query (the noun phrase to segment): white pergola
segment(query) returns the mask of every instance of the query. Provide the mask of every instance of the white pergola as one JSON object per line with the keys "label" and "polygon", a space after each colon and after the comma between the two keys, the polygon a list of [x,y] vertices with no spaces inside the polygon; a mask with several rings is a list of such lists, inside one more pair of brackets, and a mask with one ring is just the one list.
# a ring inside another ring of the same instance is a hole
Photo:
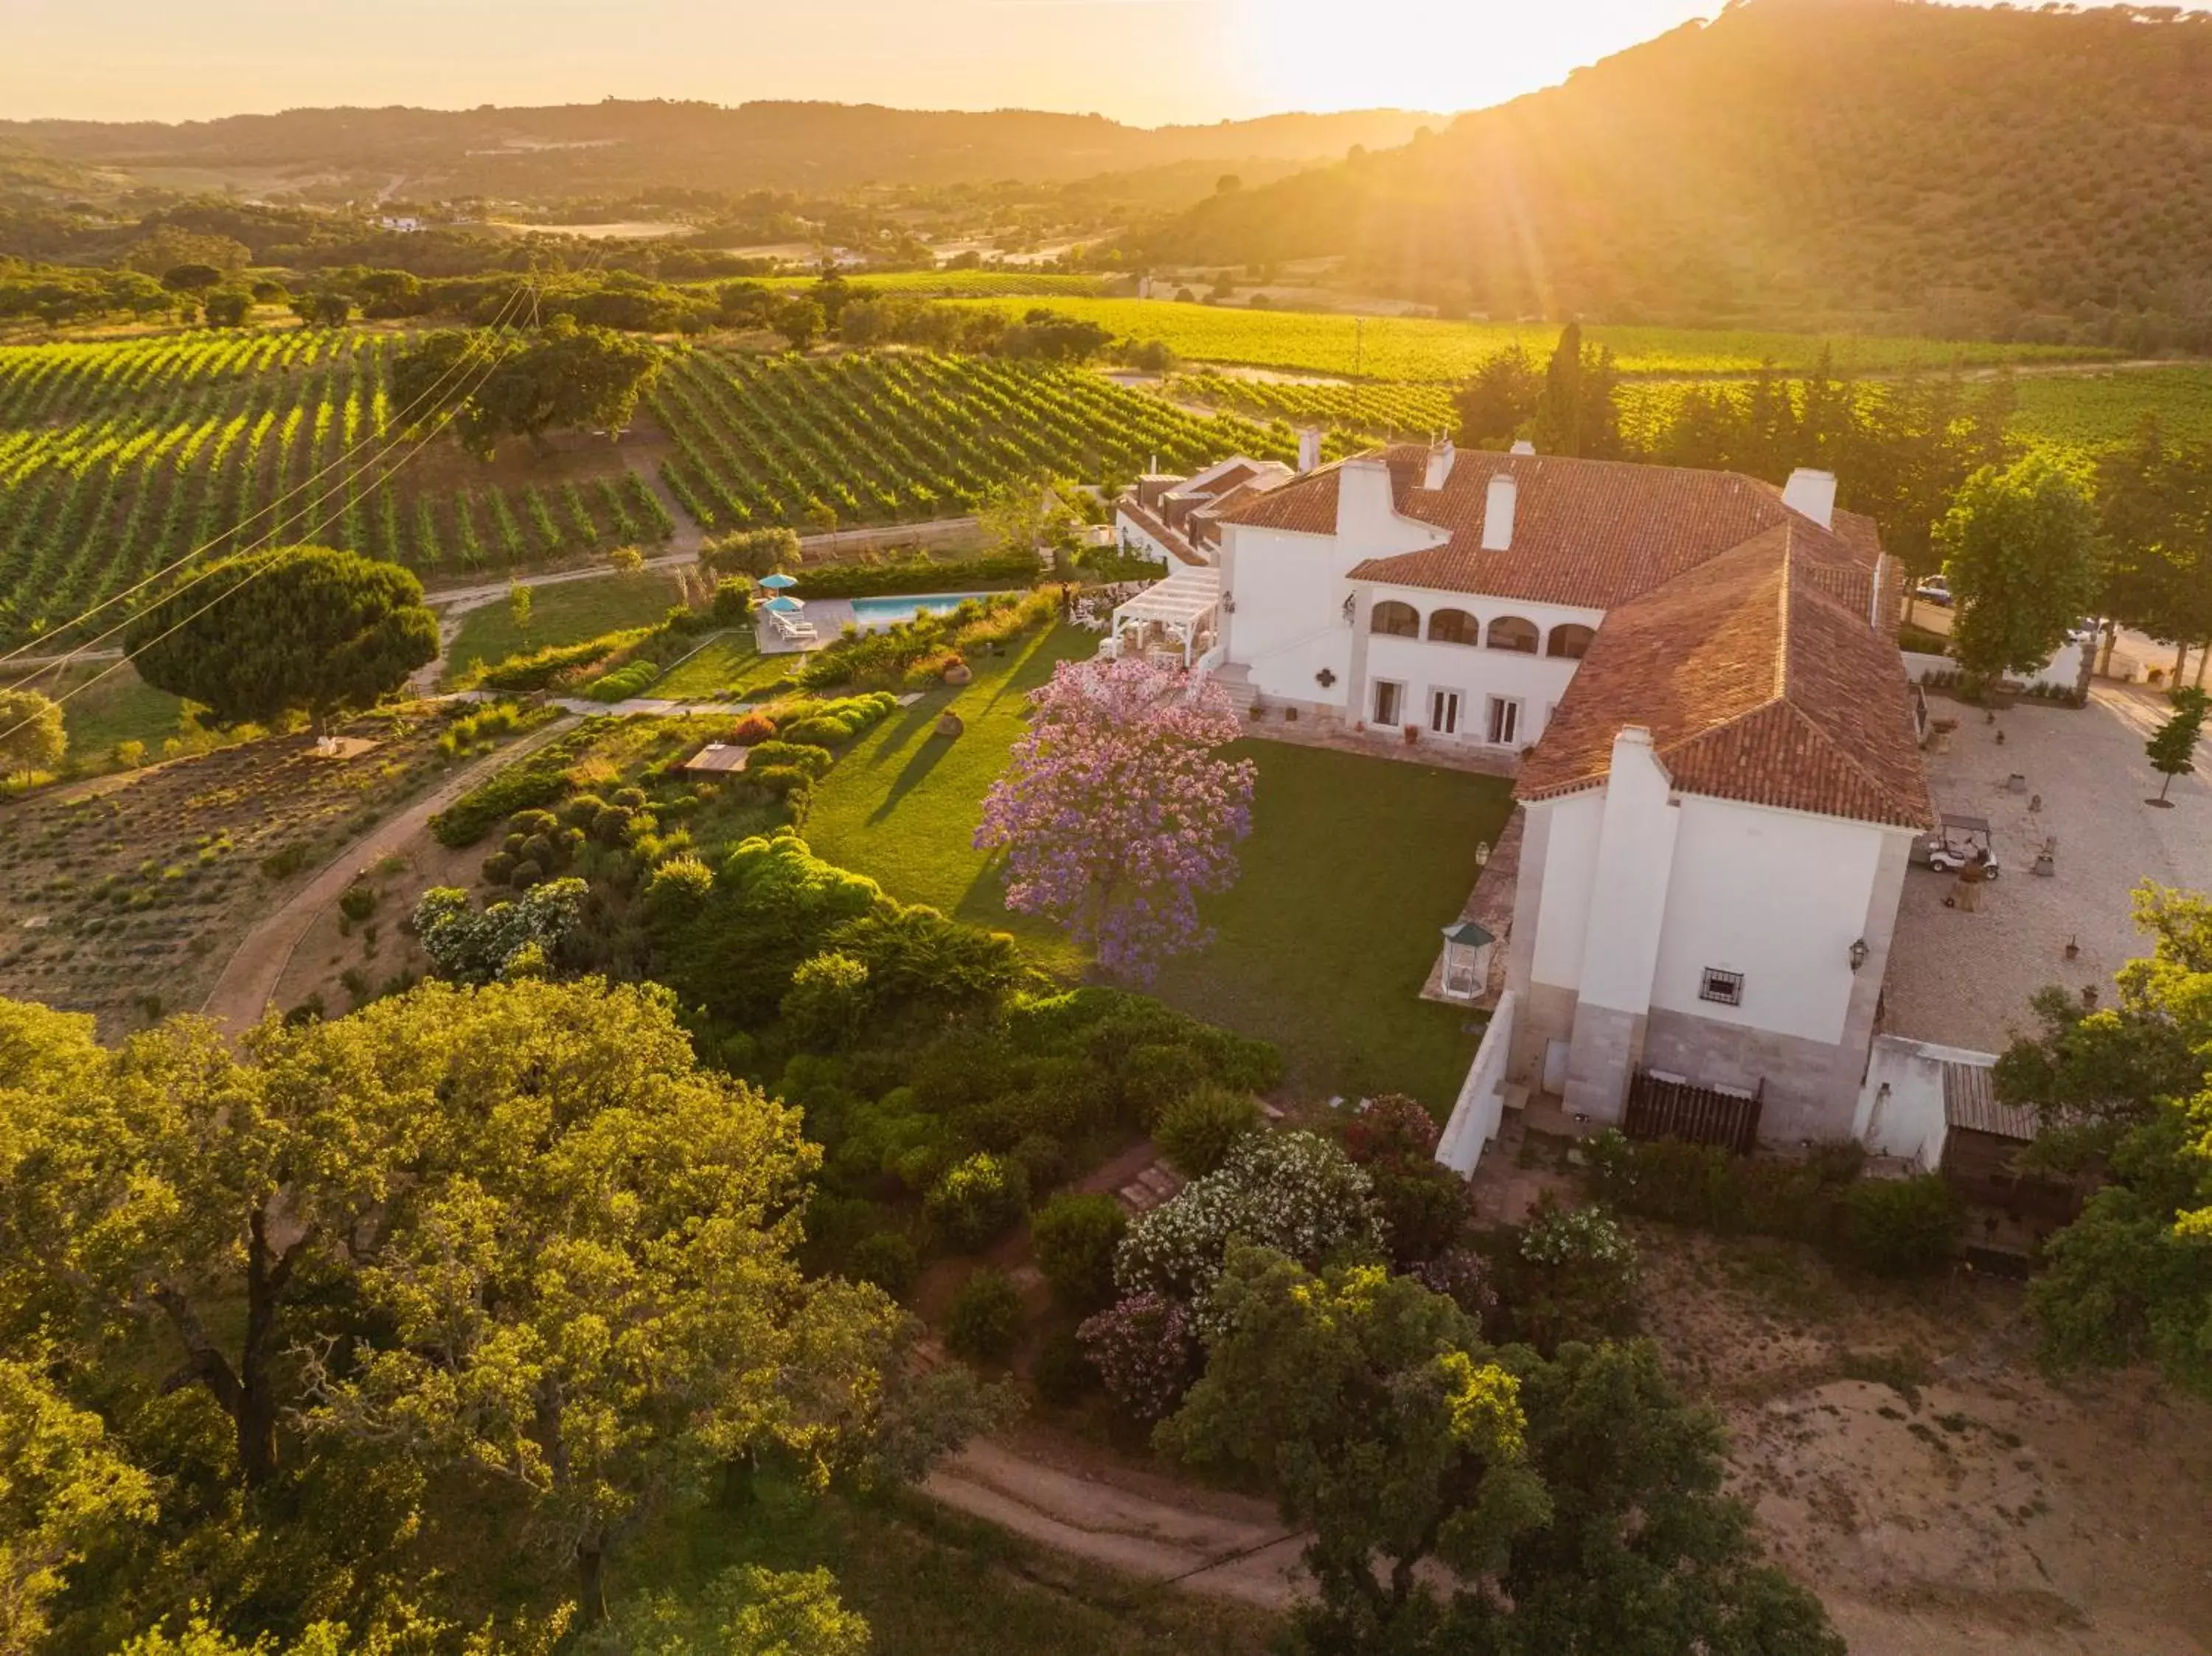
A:
{"label": "white pergola", "polygon": [[1218,628],[1221,597],[1219,569],[1212,566],[1184,567],[1114,609],[1109,634],[1117,652],[1154,648],[1169,642],[1180,646],[1185,668],[1210,645]]}

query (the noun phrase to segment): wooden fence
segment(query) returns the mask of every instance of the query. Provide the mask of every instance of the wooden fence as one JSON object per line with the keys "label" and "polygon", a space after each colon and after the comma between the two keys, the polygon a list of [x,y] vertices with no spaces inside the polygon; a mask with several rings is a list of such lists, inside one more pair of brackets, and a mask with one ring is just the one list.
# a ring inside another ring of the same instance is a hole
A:
{"label": "wooden fence", "polygon": [[1632,1077],[1623,1126],[1628,1137],[1644,1139],[1670,1137],[1690,1143],[1720,1145],[1744,1156],[1756,1148],[1764,1083],[1750,1098],[1661,1077],[1640,1068]]}

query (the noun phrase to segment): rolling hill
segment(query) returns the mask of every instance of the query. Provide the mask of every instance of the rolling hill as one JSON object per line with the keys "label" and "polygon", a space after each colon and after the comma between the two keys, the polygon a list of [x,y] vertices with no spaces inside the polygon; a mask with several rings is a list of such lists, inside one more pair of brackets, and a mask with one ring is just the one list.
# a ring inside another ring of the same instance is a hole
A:
{"label": "rolling hill", "polygon": [[831,103],[754,102],[732,107],[698,102],[609,100],[595,105],[443,111],[403,107],[307,109],[188,123],[0,122],[0,142],[11,139],[68,161],[116,167],[264,170],[406,178],[410,192],[425,197],[483,196],[529,198],[660,189],[841,191],[865,183],[935,185],[1014,179],[1047,184],[1193,162],[1307,161],[1339,157],[1353,146],[1398,145],[1443,117],[1389,110],[1322,115],[1290,114],[1203,126],[1139,128],[1096,117],[1009,110],[981,112],[911,111]]}
{"label": "rolling hill", "polygon": [[2116,344],[2139,349],[2212,347],[2212,18],[2168,8],[2038,12],[1875,0],[1741,0],[1710,24],[1686,26],[1576,73],[1563,84],[1461,118],[1442,133],[1256,188],[1220,194],[1155,227],[1133,250],[1156,264],[1241,264],[1341,255],[1361,280],[1492,317],[1583,314],[1611,321],[1758,321]]}

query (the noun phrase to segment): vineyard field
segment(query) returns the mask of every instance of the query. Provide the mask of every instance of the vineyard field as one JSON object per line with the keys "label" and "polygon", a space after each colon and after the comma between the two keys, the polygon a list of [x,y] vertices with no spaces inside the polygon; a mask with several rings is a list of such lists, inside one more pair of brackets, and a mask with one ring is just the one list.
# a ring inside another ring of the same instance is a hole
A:
{"label": "vineyard field", "polygon": [[[1533,353],[1548,354],[1560,331],[1555,326],[1301,312],[1132,299],[1055,300],[1051,308],[1124,337],[1161,341],[1186,360],[1425,384],[1449,384],[1464,378],[1483,356],[1516,343]],[[2100,353],[2084,349],[1890,337],[1602,325],[1587,330],[1589,338],[1612,347],[1623,372],[1633,374],[1741,374],[1770,362],[1782,370],[1809,367],[1829,345],[1838,365],[1870,372],[1921,366],[2094,359]],[[1015,312],[1030,307],[1016,300],[977,299],[952,301]]]}
{"label": "vineyard field", "polygon": [[2179,366],[2100,373],[2027,378],[2019,383],[2019,406],[2010,429],[2024,438],[2064,452],[2087,452],[2127,440],[2146,415],[2156,415],[2169,439],[2197,442],[2212,441],[2212,367]]}
{"label": "vineyard field", "polygon": [[1170,375],[1162,390],[1170,399],[1228,409],[1262,421],[1285,421],[1296,427],[1316,425],[1334,431],[1397,440],[1451,433],[1459,422],[1449,388],[1431,385],[1372,382],[1252,379],[1212,373]]}
{"label": "vineyard field", "polygon": [[368,330],[193,331],[106,342],[0,347],[0,640],[33,637],[197,549],[211,556],[273,542],[320,541],[401,562],[429,578],[585,554],[619,543],[663,539],[673,530],[653,493],[629,474],[512,482],[514,470],[489,474],[442,439],[421,446],[399,440],[387,381],[398,337]]}
{"label": "vineyard field", "polygon": [[684,507],[712,531],[784,524],[805,529],[949,516],[970,511],[996,484],[1045,469],[1090,480],[1127,479],[1152,464],[1187,470],[1237,452],[1288,460],[1296,455],[1292,430],[1228,414],[1200,418],[1085,369],[904,352],[860,354],[818,360],[769,359],[704,348],[679,354],[665,369],[652,391],[653,413],[673,446],[662,475]]}

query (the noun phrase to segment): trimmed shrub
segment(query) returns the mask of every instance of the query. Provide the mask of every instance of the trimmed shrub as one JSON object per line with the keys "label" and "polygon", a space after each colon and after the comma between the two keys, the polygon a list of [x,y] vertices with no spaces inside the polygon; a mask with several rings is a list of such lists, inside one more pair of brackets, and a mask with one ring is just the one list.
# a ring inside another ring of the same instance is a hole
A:
{"label": "trimmed shrub", "polygon": [[1939,1174],[1925,1174],[1906,1179],[1868,1180],[1853,1186],[1846,1197],[1845,1245],[1850,1259],[1862,1268],[1882,1276],[1905,1277],[1929,1273],[1948,1265],[1955,1253],[1966,1219],[1962,1201],[1948,1182]]}
{"label": "trimmed shrub", "polygon": [[1372,1100],[1344,1124],[1340,1137],[1348,1156],[1363,1166],[1391,1160],[1425,1161],[1432,1158],[1441,1131],[1426,1109],[1416,1101],[1402,1095],[1386,1095]]}
{"label": "trimmed shrub", "polygon": [[919,1273],[919,1262],[914,1245],[903,1235],[893,1231],[878,1231],[861,1239],[850,1251],[843,1274],[851,1280],[874,1284],[896,1300],[902,1300],[911,1290]]}
{"label": "trimmed shrub", "polygon": [[378,894],[374,887],[356,883],[342,894],[337,905],[341,914],[346,920],[357,924],[368,919],[377,907]]}
{"label": "trimmed shrub", "polygon": [[788,1034],[801,1047],[821,1050],[839,1048],[851,1040],[868,1007],[870,972],[864,963],[840,952],[824,952],[803,961],[796,969],[780,1008]]}
{"label": "trimmed shrub", "polygon": [[479,682],[490,688],[521,692],[544,690],[565,675],[588,669],[622,651],[639,645],[652,634],[653,628],[641,628],[613,633],[574,645],[550,646],[526,654],[515,656],[483,669],[477,676]]}
{"label": "trimmed shrub", "polygon": [[1202,1086],[1161,1110],[1153,1129],[1153,1138],[1170,1162],[1188,1178],[1200,1178],[1219,1168],[1238,1139],[1260,1129],[1262,1113],[1251,1095],[1211,1085]]}
{"label": "trimmed shrub", "polygon": [[829,749],[795,741],[763,740],[753,745],[748,765],[748,775],[755,766],[763,768],[785,767],[796,769],[813,779],[824,774],[835,761]]}
{"label": "trimmed shrub", "polygon": [[1159,1043],[1139,1046],[1131,1052],[1119,1072],[1125,1100],[1140,1122],[1149,1127],[1155,1125],[1168,1106],[1197,1091],[1212,1078],[1205,1058],[1190,1045]]}
{"label": "trimmed shrub", "polygon": [[988,1154],[977,1154],[945,1171],[924,1201],[925,1215],[957,1250],[971,1253],[980,1251],[1020,1221],[1027,1208],[1028,1186],[1025,1172],[1017,1162]]}
{"label": "trimmed shrub", "polygon": [[970,1277],[957,1293],[949,1307],[943,1330],[946,1350],[969,1362],[993,1362],[1002,1361],[1019,1341],[1023,1323],[1023,1309],[1018,1289],[1006,1272],[987,1267]]}
{"label": "trimmed shrub", "polygon": [[1068,1194],[1054,1197],[1032,1217],[1030,1236],[1036,1259],[1060,1303],[1073,1310],[1089,1311],[1109,1303],[1114,1296],[1114,1258],[1129,1224],[1120,1202],[1109,1194]]}
{"label": "trimmed shrub", "polygon": [[777,727],[774,720],[763,713],[750,713],[741,719],[734,727],[729,739],[735,745],[751,747],[773,739],[777,734]]}

